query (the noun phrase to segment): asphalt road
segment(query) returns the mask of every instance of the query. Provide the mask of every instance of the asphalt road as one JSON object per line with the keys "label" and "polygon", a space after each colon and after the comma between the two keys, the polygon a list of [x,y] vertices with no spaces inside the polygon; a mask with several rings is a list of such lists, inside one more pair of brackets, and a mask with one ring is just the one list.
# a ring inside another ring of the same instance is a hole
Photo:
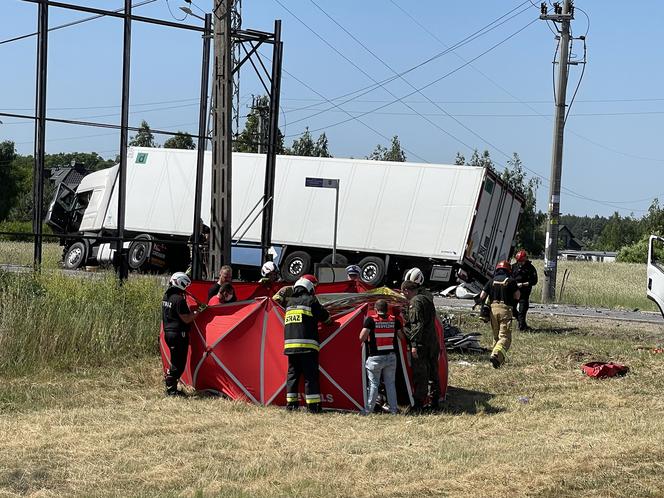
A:
{"label": "asphalt road", "polygon": [[[660,324],[664,326],[664,319],[660,313],[647,311],[638,311],[614,310],[603,308],[592,308],[568,305],[547,305],[532,303],[528,313],[556,316],[563,316],[593,318]],[[474,300],[466,300],[451,298],[445,298],[436,296],[434,301],[437,307],[442,309],[457,310],[470,310],[474,304]]]}

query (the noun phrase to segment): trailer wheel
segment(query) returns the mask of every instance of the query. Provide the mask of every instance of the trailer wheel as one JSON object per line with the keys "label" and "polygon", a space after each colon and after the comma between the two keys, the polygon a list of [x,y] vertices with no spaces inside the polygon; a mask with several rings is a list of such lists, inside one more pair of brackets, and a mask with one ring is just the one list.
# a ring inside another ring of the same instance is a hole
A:
{"label": "trailer wheel", "polygon": [[79,241],[72,244],[66,251],[63,258],[63,265],[65,269],[74,270],[84,266],[88,256],[88,247],[84,242]]}
{"label": "trailer wheel", "polygon": [[133,270],[138,270],[143,268],[149,260],[152,252],[152,240],[150,236],[146,234],[141,234],[134,239],[129,246],[128,255],[128,266]]}
{"label": "trailer wheel", "polygon": [[[345,266],[348,265],[348,260],[346,256],[342,254],[338,253],[336,253],[336,264]],[[321,264],[327,265],[331,265],[332,263],[332,254],[330,254],[326,256],[321,260]]]}
{"label": "trailer wheel", "polygon": [[307,253],[303,251],[295,251],[287,256],[284,261],[282,268],[282,277],[289,282],[294,282],[302,276],[310,271],[311,263],[311,256]]}
{"label": "trailer wheel", "polygon": [[361,267],[361,280],[370,285],[377,286],[382,282],[385,276],[385,263],[381,258],[373,256],[368,256],[360,261],[358,265]]}

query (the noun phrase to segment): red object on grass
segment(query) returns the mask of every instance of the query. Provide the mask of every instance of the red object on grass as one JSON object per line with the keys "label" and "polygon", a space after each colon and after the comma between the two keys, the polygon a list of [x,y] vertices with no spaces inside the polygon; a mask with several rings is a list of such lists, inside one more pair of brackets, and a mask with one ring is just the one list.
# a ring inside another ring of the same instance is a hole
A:
{"label": "red object on grass", "polygon": [[629,367],[619,364],[611,362],[590,362],[582,365],[581,370],[588,376],[596,378],[605,378],[620,375],[624,375],[629,371]]}
{"label": "red object on grass", "polygon": [[[221,393],[233,399],[240,399],[259,405],[285,405],[287,360],[283,352],[284,310],[270,299],[265,297],[246,299],[247,295],[255,294],[265,285],[234,283],[239,302],[208,307],[194,321],[190,334],[190,351],[182,382],[197,390]],[[320,326],[320,382],[323,407],[343,410],[360,411],[366,404],[365,350],[357,338],[370,308],[369,295],[357,295],[357,303],[332,310],[333,324]],[[412,378],[406,341],[400,345],[399,362],[405,367],[398,370],[397,387],[401,386],[400,402],[412,403]],[[348,292],[357,283],[349,282],[318,285],[317,294]],[[442,347],[439,359],[439,374],[441,386],[441,397],[445,396],[447,385],[447,355]],[[187,289],[197,298],[206,297],[209,283],[195,283]],[[169,352],[161,333],[159,338],[164,371],[169,367]],[[437,320],[437,330],[442,345],[442,325]]]}

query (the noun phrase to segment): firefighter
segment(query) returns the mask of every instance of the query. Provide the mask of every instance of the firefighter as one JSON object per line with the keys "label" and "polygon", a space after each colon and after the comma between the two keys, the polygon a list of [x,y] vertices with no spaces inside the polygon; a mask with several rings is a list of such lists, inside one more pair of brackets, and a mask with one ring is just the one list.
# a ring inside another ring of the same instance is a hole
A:
{"label": "firefighter", "polygon": [[287,390],[287,410],[297,410],[299,406],[298,395],[300,377],[304,375],[305,389],[305,399],[308,410],[313,413],[318,413],[322,411],[319,383],[319,345],[318,322],[330,323],[329,313],[324,309],[315,296],[315,286],[309,279],[299,278],[293,286],[293,295],[287,299],[286,305],[284,335],[284,353],[288,359]]}
{"label": "firefighter", "polygon": [[505,362],[506,354],[510,347],[512,338],[512,309],[521,296],[515,280],[511,276],[512,270],[509,261],[500,261],[496,266],[494,277],[487,282],[479,297],[479,302],[483,303],[489,298],[491,309],[490,318],[493,334],[494,343],[490,361],[494,368],[498,368]]}
{"label": "firefighter", "polygon": [[519,250],[516,255],[516,264],[513,270],[513,277],[520,291],[520,297],[514,309],[520,331],[525,331],[530,329],[526,320],[526,315],[529,308],[529,299],[532,289],[538,283],[538,276],[535,268],[529,259],[525,250]]}
{"label": "firefighter", "polygon": [[190,325],[199,311],[191,311],[186,303],[185,290],[191,283],[191,279],[183,272],[175,272],[170,279],[168,287],[162,301],[162,322],[165,341],[170,351],[170,366],[164,378],[166,394],[170,396],[183,394],[177,388],[179,379],[184,371],[188,354],[189,332]]}
{"label": "firefighter", "polygon": [[435,410],[439,408],[440,388],[438,366],[440,347],[435,326],[436,312],[432,295],[418,283],[424,280],[422,273],[418,268],[408,271],[408,279],[402,283],[401,290],[410,303],[408,314],[408,320],[404,330],[406,336],[410,342],[414,388],[413,396],[414,400],[413,411],[418,412],[423,410],[426,397],[430,387],[431,409]]}
{"label": "firefighter", "polygon": [[218,280],[209,288],[208,293],[208,301],[214,296],[218,294],[221,287],[226,283],[232,283],[232,267],[229,265],[223,265],[219,271]]}
{"label": "firefighter", "polygon": [[278,281],[280,276],[278,268],[275,263],[271,261],[267,261],[262,265],[261,270],[261,274],[262,278],[257,282],[263,285],[269,286],[274,283]]}
{"label": "firefighter", "polygon": [[[294,290],[294,286],[283,286],[271,299],[278,304],[283,307],[286,303],[289,298],[292,297]],[[314,285],[314,289],[318,284],[318,279],[314,275],[306,274],[301,277],[310,281]]]}

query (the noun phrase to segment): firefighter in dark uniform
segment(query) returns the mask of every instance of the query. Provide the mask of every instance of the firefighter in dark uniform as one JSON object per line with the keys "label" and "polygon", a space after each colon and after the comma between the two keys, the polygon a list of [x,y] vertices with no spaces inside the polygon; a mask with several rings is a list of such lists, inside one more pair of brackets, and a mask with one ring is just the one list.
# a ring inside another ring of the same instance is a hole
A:
{"label": "firefighter in dark uniform", "polygon": [[305,389],[305,399],[308,410],[314,413],[319,413],[322,409],[319,382],[319,347],[318,322],[330,323],[329,313],[322,306],[314,295],[315,289],[314,285],[309,279],[299,278],[293,286],[293,295],[287,299],[285,317],[284,340],[284,353],[288,359],[287,390],[287,410],[297,410],[299,406],[298,394],[300,377],[304,375]]}
{"label": "firefighter in dark uniform", "polygon": [[512,336],[512,312],[520,294],[515,280],[511,276],[512,270],[509,261],[500,261],[496,266],[494,277],[488,281],[479,297],[479,303],[483,303],[489,298],[491,310],[490,318],[493,334],[494,343],[490,361],[494,368],[499,368],[505,361],[507,352],[511,346]]}
{"label": "firefighter in dark uniform", "polygon": [[401,290],[410,303],[404,332],[410,342],[414,388],[413,396],[414,400],[413,411],[418,412],[423,409],[426,397],[430,395],[431,403],[430,408],[434,410],[439,408],[440,388],[438,366],[440,350],[440,346],[435,326],[436,312],[432,295],[421,284],[424,279],[419,269],[413,269],[417,272],[409,271],[406,276],[407,280],[402,283]]}
{"label": "firefighter in dark uniform", "polygon": [[[284,286],[276,293],[272,296],[272,300],[284,308],[288,300],[293,296],[294,286]],[[318,279],[314,275],[306,274],[300,277],[306,279],[312,282],[315,288],[318,284]]]}
{"label": "firefighter in dark uniform", "polygon": [[526,315],[529,308],[529,299],[532,289],[538,282],[538,277],[536,269],[528,258],[525,250],[519,250],[516,255],[516,263],[513,269],[513,277],[520,291],[520,297],[514,309],[518,324],[519,330],[524,331],[530,328],[527,324]]}
{"label": "firefighter in dark uniform", "polygon": [[170,351],[170,366],[164,378],[166,394],[170,396],[183,394],[177,388],[179,380],[184,371],[187,359],[189,339],[189,326],[199,312],[189,310],[186,300],[185,290],[191,283],[189,276],[182,272],[176,272],[172,276],[162,301],[162,322],[165,341]]}

